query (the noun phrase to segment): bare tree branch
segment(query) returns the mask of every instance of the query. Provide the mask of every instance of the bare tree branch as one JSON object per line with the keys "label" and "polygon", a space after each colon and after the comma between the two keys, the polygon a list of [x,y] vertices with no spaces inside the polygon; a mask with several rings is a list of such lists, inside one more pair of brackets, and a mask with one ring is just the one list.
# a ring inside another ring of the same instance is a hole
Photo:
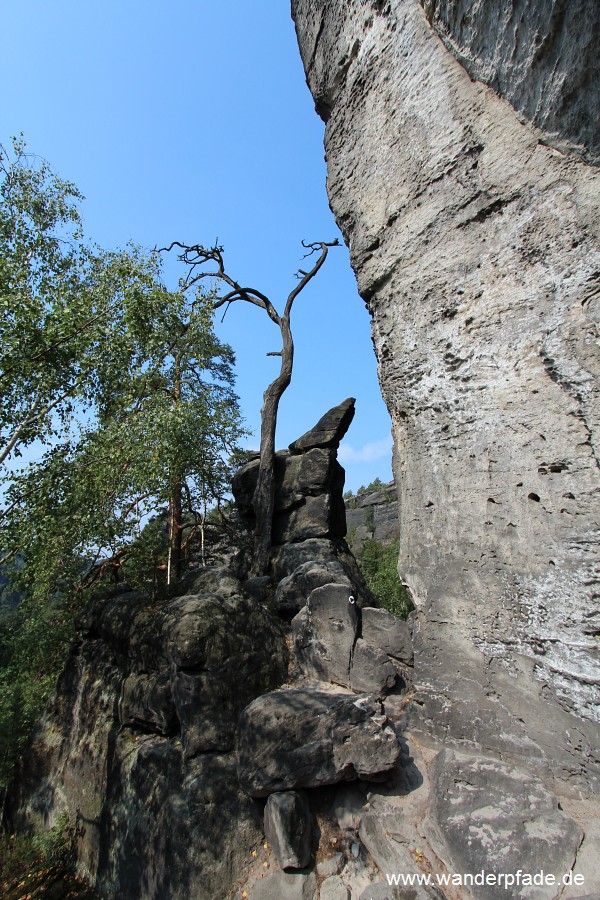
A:
{"label": "bare tree branch", "polygon": [[224,315],[232,302],[242,300],[264,309],[271,320],[279,327],[282,339],[282,349],[266,355],[281,357],[281,365],[279,374],[264,392],[261,413],[260,463],[257,484],[253,498],[253,504],[256,520],[252,573],[258,575],[267,571],[270,563],[270,557],[274,508],[274,475],[275,433],[279,401],[291,380],[294,351],[290,322],[292,307],[296,298],[319,271],[326,259],[330,247],[339,246],[338,239],[331,242],[301,242],[306,251],[305,259],[318,252],[318,258],[309,271],[300,269],[298,273],[300,280],[287,297],[283,314],[279,314],[269,298],[262,292],[250,287],[243,287],[225,271],[222,247],[217,244],[210,248],[199,245],[186,245],[176,241],[156,252],[169,252],[176,246],[182,251],[177,258],[189,266],[189,272],[184,283],[186,289],[204,278],[211,278],[227,284],[232,290],[214,300],[214,308],[226,307]]}

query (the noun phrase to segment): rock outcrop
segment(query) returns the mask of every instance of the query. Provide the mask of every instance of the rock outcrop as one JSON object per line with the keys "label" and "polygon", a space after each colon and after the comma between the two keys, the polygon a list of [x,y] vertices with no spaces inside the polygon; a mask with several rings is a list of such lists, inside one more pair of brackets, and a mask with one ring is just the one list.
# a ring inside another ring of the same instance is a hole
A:
{"label": "rock outcrop", "polygon": [[600,317],[600,172],[581,161],[598,159],[598,4],[547,0],[464,3],[460,0],[371,0],[293,0],[292,8],[309,87],[324,121],[330,203],[348,245],[361,294],[370,310],[382,392],[393,420],[400,523],[400,570],[416,604],[414,727],[426,734],[531,766],[546,779],[567,781],[574,792],[600,788],[599,643],[600,624],[597,514],[600,484],[597,328]]}
{"label": "rock outcrop", "polygon": [[[307,677],[347,687],[358,692],[363,691],[381,695],[391,691],[396,681],[396,671],[385,652],[378,646],[377,635],[373,632],[375,643],[369,643],[361,637],[362,629],[362,613],[346,585],[332,583],[315,589],[309,596],[306,604],[292,620],[292,628],[295,656],[302,670]],[[368,616],[370,609],[365,609],[364,613]],[[390,643],[394,643],[392,633]],[[381,611],[373,609],[374,614]]]}
{"label": "rock outcrop", "polygon": [[251,699],[283,682],[287,673],[287,652],[281,628],[263,606],[244,595],[240,582],[232,596],[232,579],[223,578],[224,594],[191,594],[157,605],[144,595],[124,590],[94,605],[80,618],[80,638],[74,646],[54,698],[22,762],[9,799],[11,826],[52,825],[64,810],[79,827],[78,870],[104,897],[218,897],[223,883],[232,883],[262,831],[261,815],[237,784],[236,729],[239,714]]}
{"label": "rock outcrop", "polygon": [[264,797],[276,792],[335,784],[341,781],[357,779],[376,781],[393,769],[400,756],[400,747],[394,731],[389,725],[379,702],[366,695],[357,696],[316,691],[311,689],[276,690],[258,698],[247,707],[240,718],[239,731],[238,775],[241,785],[251,797]]}
{"label": "rock outcrop", "polygon": [[[181,595],[154,600],[123,586],[92,602],[79,618],[77,637],[55,695],[26,753],[6,803],[6,819],[12,828],[51,827],[65,810],[78,830],[78,871],[104,898],[225,898],[247,868],[265,834],[280,867],[297,870],[313,862],[316,829],[312,798],[297,789],[327,786],[354,779],[380,780],[393,771],[401,754],[401,743],[384,710],[383,698],[398,683],[396,665],[406,662],[405,634],[390,626],[393,617],[368,605],[371,597],[344,539],[343,471],[337,462],[337,447],[353,416],[354,400],[349,400],[330,411],[295,444],[295,452],[278,455],[276,521],[280,524],[271,575],[248,579],[245,533],[225,548],[222,563],[185,573],[177,586]],[[314,899],[316,877],[296,871],[293,876],[273,873],[253,889],[252,897],[299,896]],[[289,619],[308,609],[310,625],[303,634],[305,655],[296,654],[289,673]],[[249,501],[257,468],[251,462],[235,477],[241,515],[251,524]],[[379,627],[361,631],[362,615],[384,621],[385,641]],[[343,653],[334,652],[344,616],[347,624]],[[264,811],[255,798],[269,797]],[[329,512],[339,510],[335,528]]]}

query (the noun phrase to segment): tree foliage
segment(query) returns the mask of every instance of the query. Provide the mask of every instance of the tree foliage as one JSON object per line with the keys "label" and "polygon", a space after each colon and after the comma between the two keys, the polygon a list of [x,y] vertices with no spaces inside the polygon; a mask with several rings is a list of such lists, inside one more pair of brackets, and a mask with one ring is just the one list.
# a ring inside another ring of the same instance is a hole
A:
{"label": "tree foliage", "polygon": [[383,607],[395,615],[405,619],[414,607],[409,591],[402,583],[399,577],[397,568],[399,552],[399,546],[397,542],[387,546],[373,539],[367,539],[364,543],[359,563],[360,568],[370,589],[380,601]]}
{"label": "tree foliage", "polygon": [[[157,541],[149,557],[173,579],[179,574],[186,535],[201,527],[208,509],[228,492],[230,473],[229,458],[244,431],[233,386],[234,357],[230,348],[217,340],[212,327],[214,297],[198,285],[171,291],[163,284],[160,257],[132,245],[118,251],[104,251],[83,239],[79,206],[82,197],[74,185],[56,176],[45,162],[30,156],[19,139],[10,151],[0,148],[0,571],[10,582],[4,586],[0,617],[0,733],[26,735],[54,681],[72,626],[73,615],[87,592],[105,571],[116,575],[131,553],[140,564],[151,538]],[[16,749],[11,740],[0,746],[0,766]],[[140,570],[131,561],[129,575]],[[156,524],[140,539],[151,520]]]}

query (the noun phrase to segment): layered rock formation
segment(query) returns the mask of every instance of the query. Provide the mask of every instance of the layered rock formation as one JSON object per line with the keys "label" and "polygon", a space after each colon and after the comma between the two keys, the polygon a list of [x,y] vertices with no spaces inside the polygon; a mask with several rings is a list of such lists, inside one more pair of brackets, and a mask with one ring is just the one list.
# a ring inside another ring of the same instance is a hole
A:
{"label": "layered rock formation", "polygon": [[582,161],[598,159],[598,68],[596,50],[600,7],[591,3],[439,0],[293,0],[292,8],[309,86],[324,121],[330,203],[350,250],[359,289],[373,317],[373,335],[383,394],[393,420],[400,523],[400,570],[417,606],[415,728],[535,768],[538,773],[568,781],[574,791],[599,789],[600,573],[598,562],[599,424],[597,329],[600,316],[600,173]]}
{"label": "layered rock formation", "polygon": [[[78,872],[105,898],[230,898],[232,883],[240,881],[263,839],[263,809],[253,798],[278,795],[268,806],[264,829],[270,836],[279,865],[298,868],[311,862],[315,849],[314,798],[295,790],[333,785],[350,780],[380,780],[395,769],[402,752],[397,733],[386,716],[382,698],[393,689],[401,697],[410,663],[410,628],[384,611],[368,606],[369,594],[344,540],[343,471],[336,461],[337,446],[353,416],[353,399],[331,411],[294,445],[295,450],[278,456],[276,518],[287,541],[274,547],[274,576],[248,579],[243,534],[227,554],[228,562],[188,573],[179,583],[180,596],[155,600],[122,586],[92,603],[79,619],[78,632],[55,696],[24,755],[3,809],[11,829],[51,827],[65,811],[78,832]],[[296,633],[303,646],[288,672],[288,644],[293,648],[285,618],[299,620],[305,607],[310,616]],[[243,500],[256,471],[251,462],[235,478],[243,516],[252,516]],[[315,876],[303,880],[306,897],[314,897]],[[287,879],[270,882],[276,897]],[[347,625],[342,648],[338,648],[342,619]]]}
{"label": "layered rock formation", "polygon": [[231,591],[233,579],[224,579],[219,593],[191,593],[156,606],[144,595],[125,590],[92,606],[80,621],[80,639],[74,645],[54,698],[22,762],[7,806],[12,827],[49,826],[65,810],[79,829],[78,872],[105,897],[160,897],[219,896],[222,883],[232,883],[262,831],[260,814],[237,784],[236,722],[244,706],[253,698],[283,681],[287,672],[287,653],[281,628],[261,605],[245,596],[238,581],[236,594]]}

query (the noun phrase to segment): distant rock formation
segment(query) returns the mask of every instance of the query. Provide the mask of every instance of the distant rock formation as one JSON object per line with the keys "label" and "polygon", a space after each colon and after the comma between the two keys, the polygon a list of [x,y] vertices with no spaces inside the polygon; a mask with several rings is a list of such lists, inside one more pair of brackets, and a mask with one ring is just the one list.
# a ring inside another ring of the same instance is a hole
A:
{"label": "distant rock formation", "polygon": [[376,491],[368,491],[357,495],[350,504],[346,499],[346,511],[347,541],[354,556],[360,557],[365,540],[372,539],[386,547],[399,540],[399,514],[396,485],[393,481],[384,485]]}

